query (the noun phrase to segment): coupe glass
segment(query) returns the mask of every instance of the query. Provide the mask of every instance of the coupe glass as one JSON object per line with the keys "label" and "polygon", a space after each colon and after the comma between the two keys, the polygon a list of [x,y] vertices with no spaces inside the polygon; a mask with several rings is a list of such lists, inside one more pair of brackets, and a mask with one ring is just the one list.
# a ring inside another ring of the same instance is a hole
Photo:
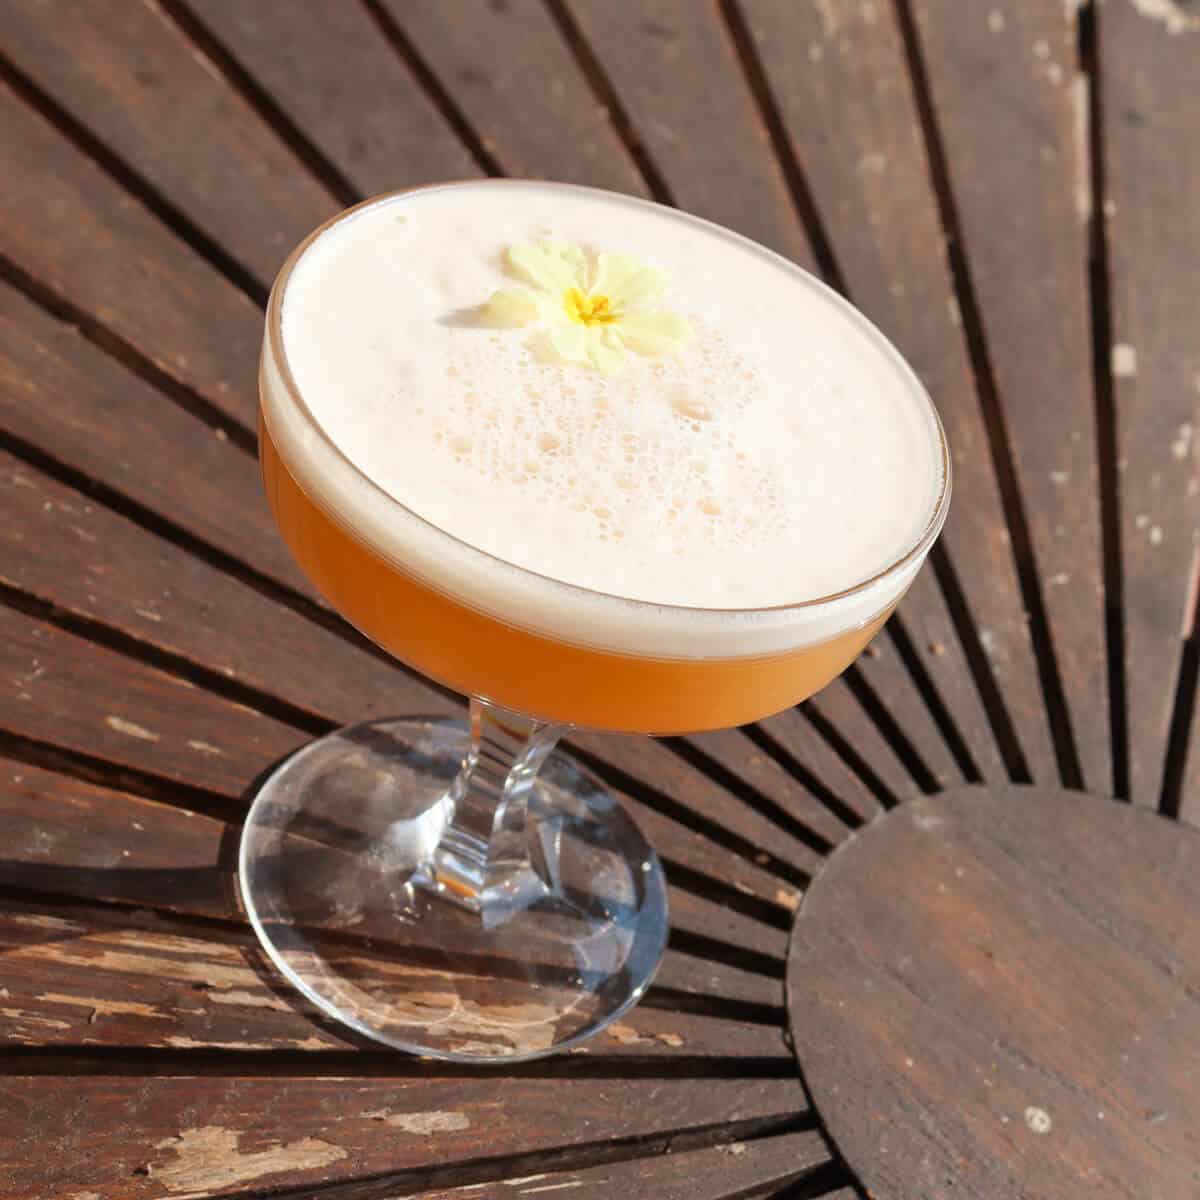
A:
{"label": "coupe glass", "polygon": [[[280,322],[284,295],[298,257],[344,213],[300,245],[282,269],[270,296],[260,374],[260,453],[266,489],[280,531],[303,570],[334,607],[369,638],[419,672],[471,698],[469,720],[409,716],[368,721],[315,740],[279,765],[260,787],[245,824],[239,861],[242,899],[266,952],[289,981],[325,1014],[368,1037],[417,1054],[451,1060],[532,1059],[577,1043],[619,1018],[649,987],[668,939],[667,888],[658,857],[606,787],[554,747],[573,726],[641,734],[693,732],[750,722],[805,699],[846,668],[898,603],[941,529],[950,497],[950,464],[940,421],[920,384],[875,328],[830,291],[827,296],[895,361],[896,369],[928,406],[940,447],[935,512],[917,540],[884,571],[836,595],[777,608],[736,611],[645,604],[576,587],[499,560],[426,522],[377,486],[343,455],[312,414],[289,369]],[[644,652],[618,652],[571,638],[546,615],[578,613],[588,631],[636,624]],[[509,611],[498,616],[437,582],[448,577],[502,579]],[[385,530],[402,523],[412,552],[399,561]],[[659,657],[652,649],[667,634],[689,652]],[[731,623],[745,652],[728,653]],[[805,640],[806,625],[825,632]],[[808,286],[826,290],[796,268]]]}

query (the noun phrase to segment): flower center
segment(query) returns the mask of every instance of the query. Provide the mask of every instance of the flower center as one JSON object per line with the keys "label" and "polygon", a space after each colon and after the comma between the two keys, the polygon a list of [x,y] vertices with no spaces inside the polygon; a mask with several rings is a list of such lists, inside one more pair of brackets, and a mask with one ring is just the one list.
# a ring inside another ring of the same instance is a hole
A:
{"label": "flower center", "polygon": [[587,326],[612,323],[618,317],[612,310],[609,297],[601,295],[595,296],[587,295],[578,288],[570,287],[564,295],[564,307],[570,320],[575,323]]}

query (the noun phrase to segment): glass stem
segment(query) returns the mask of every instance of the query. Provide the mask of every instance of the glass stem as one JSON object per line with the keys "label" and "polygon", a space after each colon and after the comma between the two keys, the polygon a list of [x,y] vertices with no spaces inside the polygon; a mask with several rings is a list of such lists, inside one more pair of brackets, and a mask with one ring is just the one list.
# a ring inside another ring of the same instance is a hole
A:
{"label": "glass stem", "polygon": [[486,927],[498,925],[536,901],[559,890],[552,864],[557,860],[556,848],[538,845],[530,838],[527,819],[528,805],[539,769],[565,731],[565,726],[537,721],[473,698],[470,703],[471,743],[461,768],[446,797],[450,817],[430,862],[415,876],[415,883],[481,915]]}

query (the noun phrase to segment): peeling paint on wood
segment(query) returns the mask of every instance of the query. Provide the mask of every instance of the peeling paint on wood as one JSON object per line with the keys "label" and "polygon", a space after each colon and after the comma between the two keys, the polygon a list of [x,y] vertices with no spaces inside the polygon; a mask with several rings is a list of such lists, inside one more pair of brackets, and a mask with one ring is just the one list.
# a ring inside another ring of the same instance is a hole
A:
{"label": "peeling paint on wood", "polygon": [[347,1156],[346,1149],[312,1137],[287,1144],[276,1144],[264,1150],[248,1152],[239,1150],[240,1135],[237,1131],[214,1126],[187,1129],[177,1136],[157,1143],[155,1148],[168,1151],[169,1155],[163,1165],[149,1165],[146,1173],[179,1200],[188,1200],[269,1176],[329,1165]]}

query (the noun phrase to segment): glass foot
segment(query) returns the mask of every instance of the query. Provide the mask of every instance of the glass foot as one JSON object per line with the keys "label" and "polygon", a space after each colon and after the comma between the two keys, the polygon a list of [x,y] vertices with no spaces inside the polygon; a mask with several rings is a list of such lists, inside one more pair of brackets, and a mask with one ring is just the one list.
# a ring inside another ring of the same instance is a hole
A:
{"label": "glass foot", "polygon": [[309,744],[278,767],[263,784],[247,816],[240,848],[240,888],[246,911],[270,958],[293,985],[329,1016],[370,1038],[416,1054],[458,1061],[533,1059],[570,1046],[596,1033],[637,1002],[652,979],[665,946],[668,926],[665,882],[657,856],[610,794],[561,753],[549,753],[529,792],[524,834],[538,884],[514,890],[515,900],[485,921],[477,906],[447,891],[436,865],[453,815],[449,797],[470,743],[466,723],[437,719],[385,719],[349,727]]}

